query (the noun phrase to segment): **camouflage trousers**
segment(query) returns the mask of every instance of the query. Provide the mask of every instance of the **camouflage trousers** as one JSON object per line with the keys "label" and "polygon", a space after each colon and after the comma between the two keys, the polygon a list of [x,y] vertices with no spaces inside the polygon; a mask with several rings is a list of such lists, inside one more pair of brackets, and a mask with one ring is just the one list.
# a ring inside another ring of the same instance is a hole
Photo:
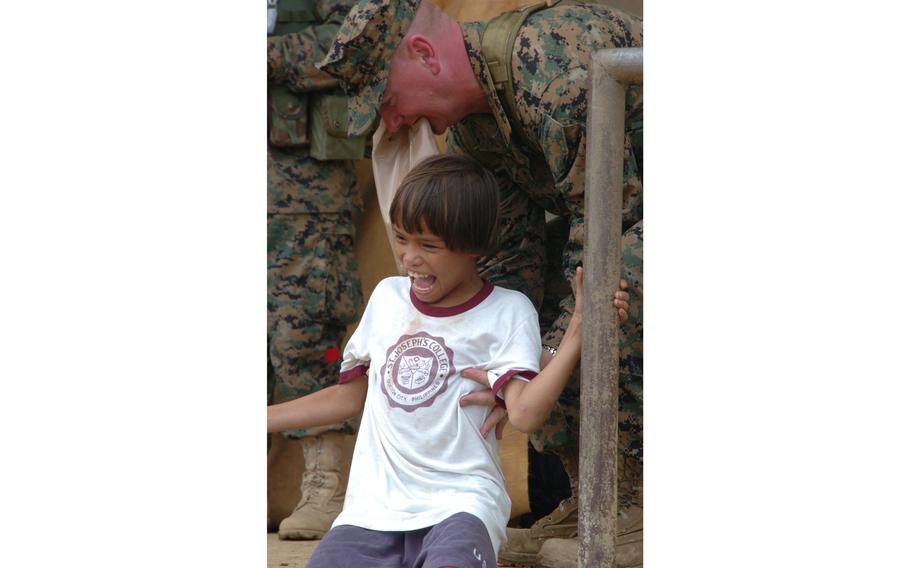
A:
{"label": "camouflage trousers", "polygon": [[[643,344],[642,340],[643,304],[642,272],[643,246],[642,222],[639,221],[624,232],[621,245],[621,275],[629,283],[626,291],[630,294],[629,319],[620,326],[619,349],[619,446],[626,456],[642,459],[643,455]],[[580,370],[577,366],[556,406],[542,427],[528,437],[538,452],[555,451],[558,447],[578,447],[580,420]],[[559,301],[571,293],[569,285],[565,278],[562,263],[562,247],[568,234],[568,226],[560,219],[547,224],[547,269],[544,287],[544,300],[540,313],[541,329],[549,329],[557,316],[567,318]],[[552,344],[546,334],[541,341],[548,345]],[[566,328],[567,322],[560,327]]]}
{"label": "camouflage trousers", "polygon": [[[348,324],[356,321],[362,306],[362,295],[353,248],[353,225],[351,212],[338,213],[292,214],[270,213],[268,219],[268,403],[279,402],[300,397],[337,383],[340,370],[340,356]],[[355,424],[348,422],[328,427],[285,432],[286,436],[296,438],[332,430],[353,434]]]}

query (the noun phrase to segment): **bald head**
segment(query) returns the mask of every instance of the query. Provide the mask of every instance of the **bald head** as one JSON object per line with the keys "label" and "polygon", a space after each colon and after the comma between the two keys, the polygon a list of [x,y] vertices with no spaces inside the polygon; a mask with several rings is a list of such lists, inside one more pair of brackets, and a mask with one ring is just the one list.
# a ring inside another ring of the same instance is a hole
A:
{"label": "bald head", "polygon": [[467,115],[476,112],[490,112],[485,97],[469,61],[460,24],[431,2],[424,0],[415,11],[411,22],[390,59],[389,76],[385,86],[379,110],[389,131],[393,133],[400,128],[414,123],[420,118],[426,118],[436,134],[441,134],[448,127]]}
{"label": "bald head", "polygon": [[461,33],[458,23],[432,2],[428,0],[424,0],[420,5],[415,14],[413,20],[395,53],[397,57],[407,50],[408,39],[417,36],[423,36],[431,39],[442,47],[442,42],[447,40],[454,45],[448,47],[457,47],[461,42]]}
{"label": "bald head", "polygon": [[455,22],[444,11],[429,0],[424,0],[420,5],[408,30],[408,33],[422,33],[432,35],[446,28],[449,24]]}

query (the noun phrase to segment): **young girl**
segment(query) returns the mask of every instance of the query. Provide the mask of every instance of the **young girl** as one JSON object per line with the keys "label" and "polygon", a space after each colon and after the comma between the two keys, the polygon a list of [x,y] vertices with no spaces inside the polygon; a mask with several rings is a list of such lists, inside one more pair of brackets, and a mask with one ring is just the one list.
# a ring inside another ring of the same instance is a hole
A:
{"label": "young girl", "polygon": [[[505,488],[495,435],[480,435],[487,407],[459,405],[462,396],[489,387],[507,408],[510,424],[527,433],[543,424],[581,355],[581,268],[576,275],[576,310],[554,359],[538,374],[541,347],[537,313],[524,294],[493,286],[478,276],[474,261],[497,244],[498,190],[494,176],[468,157],[447,155],[427,159],[407,175],[392,202],[390,214],[395,233],[394,253],[409,276],[388,278],[377,284],[355,333],[345,348],[340,383],[296,400],[268,407],[269,431],[333,424],[363,413],[343,509],[307,564],[310,568],[369,567],[496,567],[496,553],[504,539],[511,504]],[[481,385],[474,379],[484,370],[489,384]],[[624,292],[614,305],[624,309]]]}

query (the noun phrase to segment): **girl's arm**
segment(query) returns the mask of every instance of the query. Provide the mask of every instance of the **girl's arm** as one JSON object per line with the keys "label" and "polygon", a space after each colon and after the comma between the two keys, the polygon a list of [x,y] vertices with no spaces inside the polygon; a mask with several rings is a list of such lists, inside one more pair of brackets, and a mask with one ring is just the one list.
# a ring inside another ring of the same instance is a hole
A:
{"label": "girl's arm", "polygon": [[530,433],[542,426],[562,392],[580,358],[581,353],[583,286],[583,270],[580,266],[576,271],[576,298],[574,312],[556,354],[532,381],[527,382],[512,380],[507,383],[503,390],[510,423],[521,432]]}
{"label": "girl's arm", "polygon": [[[540,427],[549,415],[571,375],[580,358],[582,329],[583,271],[579,266],[576,271],[576,302],[574,312],[555,357],[544,350],[541,357],[541,371],[530,383],[514,380],[509,380],[502,391],[508,408],[508,419],[516,429],[529,433]],[[481,427],[481,433],[484,437],[495,426],[497,439],[501,439],[502,428],[507,411],[500,406],[495,406]],[[620,324],[627,319],[628,301],[627,282],[621,278],[619,288],[614,294],[613,305],[617,312]],[[487,389],[475,391],[462,397],[460,405],[479,405],[494,406],[495,398],[491,390]],[[484,386],[489,385],[487,372],[481,369],[471,368],[463,371],[461,375]]]}
{"label": "girl's arm", "polygon": [[348,382],[331,386],[297,399],[273,405],[267,406],[267,424],[268,432],[276,432],[294,429],[332,425],[359,415],[363,408],[367,390],[366,376],[361,376]]}

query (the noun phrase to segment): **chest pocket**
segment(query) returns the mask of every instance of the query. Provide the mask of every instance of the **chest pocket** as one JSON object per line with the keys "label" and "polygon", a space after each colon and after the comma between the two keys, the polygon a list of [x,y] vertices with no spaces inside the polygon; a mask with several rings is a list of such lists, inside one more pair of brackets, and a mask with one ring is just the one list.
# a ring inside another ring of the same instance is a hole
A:
{"label": "chest pocket", "polygon": [[282,87],[272,87],[269,91],[269,141],[273,146],[284,147],[301,146],[309,143],[308,124],[308,103],[306,95],[293,93]]}
{"label": "chest pocket", "polygon": [[564,125],[550,116],[545,114],[542,118],[538,133],[542,146],[544,158],[556,183],[564,179],[575,160],[580,134],[580,128],[578,124],[574,123]]}
{"label": "chest pocket", "polygon": [[366,136],[348,138],[346,130],[348,123],[348,96],[332,94],[325,94],[314,97],[309,125],[310,155],[318,160],[355,160],[365,158]]}

